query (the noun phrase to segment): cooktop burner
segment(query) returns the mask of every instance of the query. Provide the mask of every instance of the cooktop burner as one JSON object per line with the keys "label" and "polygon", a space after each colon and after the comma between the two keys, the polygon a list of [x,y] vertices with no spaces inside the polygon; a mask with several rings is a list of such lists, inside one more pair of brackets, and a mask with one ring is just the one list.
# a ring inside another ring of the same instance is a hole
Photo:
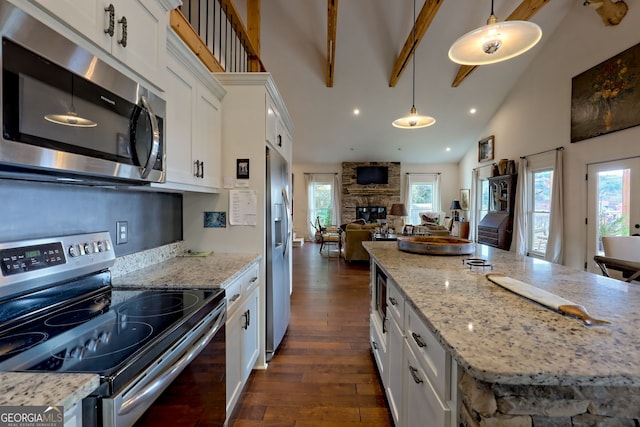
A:
{"label": "cooktop burner", "polygon": [[48,336],[43,332],[29,332],[25,333],[20,333],[14,334],[4,337],[0,337],[0,355],[4,355],[9,356],[26,350],[46,340]]}
{"label": "cooktop burner", "polygon": [[469,266],[469,269],[478,268],[483,270],[483,272],[485,268],[490,268],[488,269],[493,270],[493,264],[491,264],[488,260],[480,258],[467,258],[462,260],[463,264]]}
{"label": "cooktop burner", "polygon": [[190,309],[200,301],[200,297],[187,291],[174,292],[172,291],[166,291],[161,294],[150,294],[137,298],[133,301],[123,303],[119,309],[120,314],[132,317],[145,317],[162,316]]}

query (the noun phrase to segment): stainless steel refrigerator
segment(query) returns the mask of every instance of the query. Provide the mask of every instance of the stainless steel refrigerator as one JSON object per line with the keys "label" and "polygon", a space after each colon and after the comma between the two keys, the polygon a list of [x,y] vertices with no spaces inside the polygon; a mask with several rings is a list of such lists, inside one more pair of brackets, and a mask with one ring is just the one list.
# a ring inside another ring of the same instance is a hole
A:
{"label": "stainless steel refrigerator", "polygon": [[288,166],[286,161],[277,151],[266,147],[266,156],[266,266],[266,355],[267,361],[271,359],[284,336],[290,320],[290,292],[291,274],[290,270],[291,230],[291,213],[288,194],[289,193]]}

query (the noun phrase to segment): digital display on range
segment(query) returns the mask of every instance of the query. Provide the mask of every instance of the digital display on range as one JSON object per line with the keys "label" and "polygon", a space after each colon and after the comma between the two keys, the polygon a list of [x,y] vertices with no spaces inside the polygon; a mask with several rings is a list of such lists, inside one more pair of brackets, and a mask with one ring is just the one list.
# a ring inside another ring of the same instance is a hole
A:
{"label": "digital display on range", "polygon": [[61,242],[54,242],[41,245],[0,250],[0,265],[3,276],[17,274],[67,263],[62,246]]}

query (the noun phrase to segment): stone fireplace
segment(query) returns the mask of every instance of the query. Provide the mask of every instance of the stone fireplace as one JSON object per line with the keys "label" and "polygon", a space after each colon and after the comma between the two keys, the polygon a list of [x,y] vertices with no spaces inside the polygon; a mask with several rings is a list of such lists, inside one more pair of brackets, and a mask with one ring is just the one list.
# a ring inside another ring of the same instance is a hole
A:
{"label": "stone fireplace", "polygon": [[[379,219],[380,206],[386,208],[384,215],[390,210],[392,204],[401,202],[401,166],[399,162],[342,162],[342,188],[341,211],[341,223],[347,223],[356,220],[356,209],[371,208],[376,208],[376,219]],[[373,184],[361,185],[357,183],[356,172],[358,166],[386,166],[388,169],[388,184]]]}

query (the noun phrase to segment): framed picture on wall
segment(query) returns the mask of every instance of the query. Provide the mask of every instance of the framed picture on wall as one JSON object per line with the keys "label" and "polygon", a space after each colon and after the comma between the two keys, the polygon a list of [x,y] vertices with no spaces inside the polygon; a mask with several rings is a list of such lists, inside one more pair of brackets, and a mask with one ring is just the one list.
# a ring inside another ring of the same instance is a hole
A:
{"label": "framed picture on wall", "polygon": [[249,159],[237,159],[237,174],[236,178],[239,179],[249,179]]}
{"label": "framed picture on wall", "polygon": [[490,161],[494,159],[494,135],[493,135],[479,141],[478,146],[478,161],[483,162]]}
{"label": "framed picture on wall", "polygon": [[461,189],[460,192],[460,205],[462,210],[469,210],[470,190],[471,189]]}

